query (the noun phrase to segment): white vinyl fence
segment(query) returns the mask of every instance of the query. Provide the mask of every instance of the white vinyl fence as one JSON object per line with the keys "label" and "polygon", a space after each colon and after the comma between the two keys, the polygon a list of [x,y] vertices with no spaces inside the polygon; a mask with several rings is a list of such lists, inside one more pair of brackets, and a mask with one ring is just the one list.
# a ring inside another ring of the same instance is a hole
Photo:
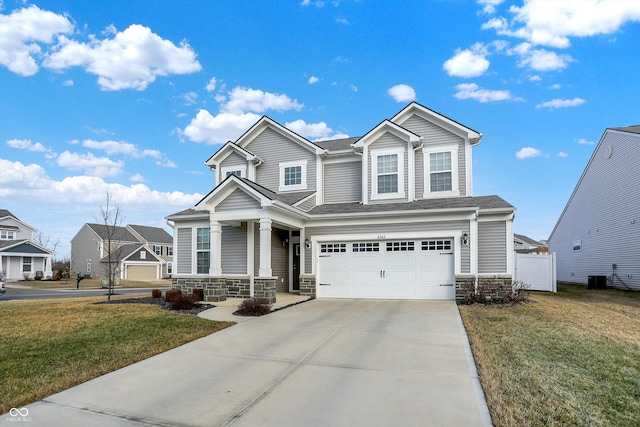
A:
{"label": "white vinyl fence", "polygon": [[524,254],[516,253],[514,265],[514,280],[518,282],[522,282],[526,284],[530,290],[542,291],[557,292],[556,275],[556,252],[548,254]]}

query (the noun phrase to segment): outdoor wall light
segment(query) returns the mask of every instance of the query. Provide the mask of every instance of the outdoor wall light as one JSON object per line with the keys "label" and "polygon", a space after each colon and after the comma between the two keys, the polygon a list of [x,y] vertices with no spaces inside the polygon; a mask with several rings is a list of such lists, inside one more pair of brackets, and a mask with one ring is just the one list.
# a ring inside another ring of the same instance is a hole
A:
{"label": "outdoor wall light", "polygon": [[287,247],[289,243],[289,239],[284,239],[282,243],[283,245],[283,247]]}
{"label": "outdoor wall light", "polygon": [[468,233],[464,232],[461,237],[461,244],[465,246],[468,246],[469,244],[469,237]]}
{"label": "outdoor wall light", "polygon": [[305,247],[306,249],[310,249],[311,247],[311,241],[309,239],[305,239],[305,243],[304,241]]}

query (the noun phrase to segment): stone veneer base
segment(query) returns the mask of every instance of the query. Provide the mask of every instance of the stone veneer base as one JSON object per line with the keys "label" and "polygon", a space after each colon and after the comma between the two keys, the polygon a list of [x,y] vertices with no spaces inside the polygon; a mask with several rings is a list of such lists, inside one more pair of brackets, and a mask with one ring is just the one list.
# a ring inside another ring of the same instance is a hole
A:
{"label": "stone veneer base", "polygon": [[[228,277],[197,277],[172,277],[172,288],[180,289],[184,293],[189,294],[193,293],[194,289],[202,289],[205,302],[217,302],[224,301],[228,298],[251,298],[250,280],[250,276]],[[272,304],[276,302],[276,294],[275,285],[277,277],[254,277],[254,297],[265,298]]]}

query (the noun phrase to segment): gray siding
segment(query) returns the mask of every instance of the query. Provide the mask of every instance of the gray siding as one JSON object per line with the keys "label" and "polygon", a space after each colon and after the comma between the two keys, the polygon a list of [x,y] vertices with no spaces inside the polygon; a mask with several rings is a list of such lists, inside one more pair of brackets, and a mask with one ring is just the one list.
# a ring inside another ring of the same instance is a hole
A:
{"label": "gray siding", "polygon": [[282,237],[289,232],[274,228],[272,231],[271,242],[271,264],[273,276],[278,278],[276,281],[276,292],[289,292],[289,264],[288,247],[284,247]]}
{"label": "gray siding", "polygon": [[[441,237],[447,237],[446,232],[452,230],[458,230],[469,233],[469,220],[457,220],[455,221],[446,221],[411,223],[395,223],[375,225],[359,225],[324,227],[308,227],[305,231],[305,237],[310,238],[314,236],[333,234],[382,234],[402,232],[413,232],[417,233],[424,232],[441,231],[444,233]],[[461,273],[470,273],[470,250],[469,246],[461,246],[456,242],[455,251],[460,250],[461,254]],[[305,251],[305,273],[311,274],[311,250]]]}
{"label": "gray siding", "polygon": [[185,228],[178,228],[176,233],[177,239],[177,254],[173,254],[176,261],[174,268],[177,274],[192,274],[192,227],[187,227]]}
{"label": "gray siding", "polygon": [[[453,143],[458,145],[458,178],[459,188],[461,196],[467,196],[466,179],[465,156],[465,143],[464,139],[416,115],[414,115],[402,124],[403,127],[423,137],[425,146],[432,144]],[[422,152],[419,150],[416,154],[416,198],[422,198],[425,183],[424,170],[424,164]],[[420,185],[420,191],[417,190]]]}
{"label": "gray siding", "polygon": [[293,141],[276,132],[271,129],[267,128],[244,148],[250,151],[264,161],[256,170],[256,182],[261,185],[273,191],[278,191],[279,185],[279,163],[293,161],[307,160],[307,190],[316,190],[316,155],[312,152]]}
{"label": "gray siding", "polygon": [[[247,162],[245,158],[235,151],[233,151],[220,163],[220,167],[224,167],[224,168],[232,166],[246,166]],[[225,177],[221,177],[223,181]]]}
{"label": "gray siding", "polygon": [[[370,204],[381,203],[386,203],[402,201],[406,201],[408,198],[408,163],[407,142],[388,132],[369,145],[369,155],[367,161],[367,191]],[[401,198],[380,200],[371,200],[372,188],[372,179],[376,179],[372,175],[372,161],[371,150],[380,149],[382,148],[402,149],[404,153],[403,158],[404,187],[405,197]]]}
{"label": "gray siding", "polygon": [[[589,275],[612,275],[612,265],[616,263],[616,273],[619,278],[615,280],[613,286],[624,289],[629,288],[640,290],[640,214],[640,188],[637,184],[640,173],[640,135],[623,132],[608,130],[597,147],[551,237],[549,244],[551,252],[556,252],[557,260],[557,280],[587,284]],[[581,251],[573,251],[573,241],[581,241]],[[612,147],[612,155],[608,159],[605,154],[607,145]]]}
{"label": "gray siding", "polygon": [[332,203],[359,202],[362,198],[362,168],[361,159],[359,158],[353,161],[329,164],[324,165],[324,204]]}
{"label": "gray siding", "polygon": [[507,260],[506,221],[490,221],[488,222],[478,222],[478,273],[507,273]]}
{"label": "gray siding", "polygon": [[[94,277],[102,277],[106,276],[103,265],[100,262],[100,253],[98,250],[98,238],[94,232],[85,224],[71,241],[71,267],[76,273],[89,274]],[[88,259],[91,259],[91,272],[87,272]]]}
{"label": "gray siding", "polygon": [[236,189],[224,200],[219,204],[215,208],[217,212],[242,210],[255,209],[260,208],[260,203],[255,199],[247,194],[243,190]]}
{"label": "gray siding", "polygon": [[247,247],[247,232],[246,234],[247,225],[243,222],[240,227],[222,226],[222,249],[221,260],[222,274],[247,274],[247,265],[246,261]]}

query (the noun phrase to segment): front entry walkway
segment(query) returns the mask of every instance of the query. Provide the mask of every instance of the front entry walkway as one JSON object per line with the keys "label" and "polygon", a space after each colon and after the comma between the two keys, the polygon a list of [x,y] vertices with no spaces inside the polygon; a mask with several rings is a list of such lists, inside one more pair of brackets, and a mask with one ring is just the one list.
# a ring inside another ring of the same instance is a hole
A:
{"label": "front entry walkway", "polygon": [[219,332],[83,384],[28,406],[31,426],[65,425],[70,427],[91,425],[110,426],[307,426],[321,425],[334,426],[490,426],[491,422],[456,305],[451,301],[316,299],[243,322]]}

